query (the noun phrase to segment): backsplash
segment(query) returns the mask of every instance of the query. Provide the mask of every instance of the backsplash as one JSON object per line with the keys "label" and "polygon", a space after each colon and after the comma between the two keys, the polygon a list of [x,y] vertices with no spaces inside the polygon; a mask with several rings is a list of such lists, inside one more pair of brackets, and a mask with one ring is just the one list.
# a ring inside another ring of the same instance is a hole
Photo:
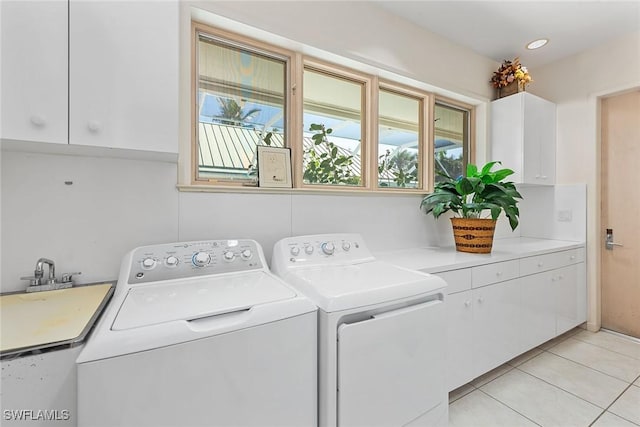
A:
{"label": "backsplash", "polygon": [[[54,259],[58,273],[81,271],[77,283],[86,283],[116,279],[125,253],[137,246],[176,241],[229,238],[249,238],[257,240],[263,247],[267,260],[271,258],[272,245],[283,237],[306,234],[352,232],[361,233],[372,251],[453,244],[450,222],[444,217],[437,221],[419,211],[420,195],[352,195],[204,193],[178,192],[176,188],[177,164],[168,162],[10,151],[2,151],[2,239],[1,292],[21,290],[28,284],[19,277],[32,275],[36,260],[41,257]],[[584,185],[547,187],[522,187],[521,226],[512,233],[503,217],[498,224],[495,238],[532,237],[584,240],[586,193]],[[571,212],[571,221],[558,221],[559,211]]]}

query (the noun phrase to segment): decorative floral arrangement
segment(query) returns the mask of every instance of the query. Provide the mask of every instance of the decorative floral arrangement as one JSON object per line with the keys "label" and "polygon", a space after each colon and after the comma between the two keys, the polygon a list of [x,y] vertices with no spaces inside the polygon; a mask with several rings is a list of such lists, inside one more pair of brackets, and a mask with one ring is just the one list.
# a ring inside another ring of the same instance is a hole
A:
{"label": "decorative floral arrangement", "polygon": [[521,65],[519,58],[516,57],[513,61],[504,60],[503,64],[500,67],[492,76],[491,81],[494,88],[502,88],[515,81],[523,87],[532,81],[532,79],[528,72],[527,68]]}

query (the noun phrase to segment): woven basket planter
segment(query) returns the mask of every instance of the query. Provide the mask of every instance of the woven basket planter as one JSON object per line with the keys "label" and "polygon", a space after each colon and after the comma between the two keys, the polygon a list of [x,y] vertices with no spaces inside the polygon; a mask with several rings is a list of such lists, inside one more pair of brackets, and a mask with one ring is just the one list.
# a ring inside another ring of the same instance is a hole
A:
{"label": "woven basket planter", "polygon": [[497,88],[497,99],[499,99],[511,95],[525,91],[525,84],[517,80],[515,80],[506,86],[502,88]]}
{"label": "woven basket planter", "polygon": [[451,218],[456,250],[461,252],[476,253],[490,253],[492,249],[493,239],[495,230],[496,220],[490,219],[462,218]]}

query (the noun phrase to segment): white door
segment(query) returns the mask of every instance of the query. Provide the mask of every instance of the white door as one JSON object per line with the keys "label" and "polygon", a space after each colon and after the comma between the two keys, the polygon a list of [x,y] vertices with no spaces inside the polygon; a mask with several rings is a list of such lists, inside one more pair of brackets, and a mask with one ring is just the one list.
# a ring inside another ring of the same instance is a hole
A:
{"label": "white door", "polygon": [[445,384],[445,351],[444,304],[440,299],[376,315],[365,321],[349,324],[343,324],[338,327],[338,426],[398,426],[407,424],[444,401],[446,395]]}

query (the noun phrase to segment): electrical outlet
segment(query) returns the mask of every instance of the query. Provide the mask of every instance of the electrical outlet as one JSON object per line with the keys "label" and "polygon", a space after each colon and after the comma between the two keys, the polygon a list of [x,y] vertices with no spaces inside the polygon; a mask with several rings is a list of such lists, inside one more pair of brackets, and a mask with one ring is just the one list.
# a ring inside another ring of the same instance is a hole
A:
{"label": "electrical outlet", "polygon": [[557,218],[559,222],[571,222],[572,220],[572,210],[559,210],[557,213]]}

